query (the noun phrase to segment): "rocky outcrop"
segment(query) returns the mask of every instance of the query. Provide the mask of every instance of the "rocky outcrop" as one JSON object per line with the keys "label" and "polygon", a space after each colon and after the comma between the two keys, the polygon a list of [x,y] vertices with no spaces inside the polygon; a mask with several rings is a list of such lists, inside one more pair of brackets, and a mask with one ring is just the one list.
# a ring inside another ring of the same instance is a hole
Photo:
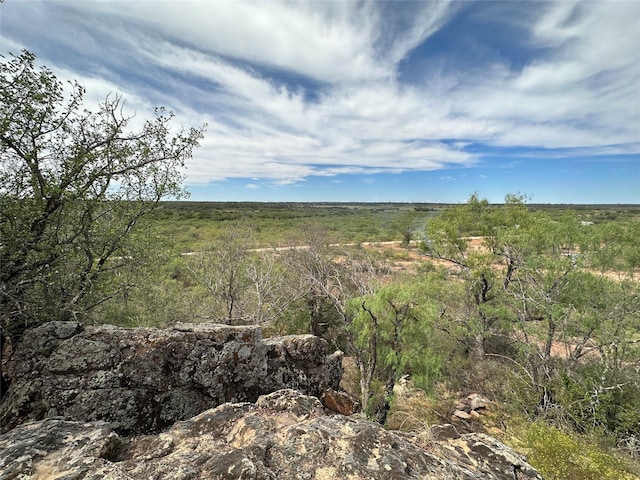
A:
{"label": "rocky outcrop", "polygon": [[378,425],[358,417],[327,414],[318,399],[292,390],[282,390],[258,398],[256,403],[227,403],[176,424],[162,434],[119,437],[105,422],[75,422],[58,419],[49,419],[23,424],[0,436],[0,479],[96,478],[117,480],[136,479],[279,479],[421,479],[508,480],[541,479],[537,472],[512,450],[484,435],[474,434],[458,435],[453,428],[440,430],[440,438],[421,445],[408,435],[387,431]]}
{"label": "rocky outcrop", "polygon": [[0,426],[4,432],[25,421],[56,417],[80,421],[106,421],[114,431],[124,435],[156,432],[226,402],[255,402],[259,396],[285,388],[292,388],[319,398],[327,388],[337,389],[342,375],[342,352],[329,353],[327,341],[311,335],[301,335],[263,339],[260,327],[201,324],[179,324],[170,329],[137,328],[127,329],[110,326],[86,326],[73,322],[52,322],[26,332],[15,350],[9,370],[11,385],[0,407]]}
{"label": "rocky outcrop", "polygon": [[[460,434],[454,425],[436,426],[427,436],[388,431],[358,415],[347,416],[358,410],[355,400],[337,388],[342,375],[342,352],[329,353],[327,342],[310,334],[262,339],[260,328],[219,325],[177,325],[170,329],[124,329],[111,326],[85,327],[77,323],[52,322],[25,333],[15,351],[9,371],[12,380],[9,392],[0,407],[0,424],[6,433],[0,435],[0,480],[17,479],[188,479],[419,479],[508,480],[541,479],[519,454],[486,435]],[[485,408],[477,402],[469,408]]]}
{"label": "rocky outcrop", "polygon": [[473,393],[465,397],[460,399],[455,402],[455,410],[452,416],[452,421],[465,420],[469,420],[480,417],[485,410],[492,402],[488,399],[481,397],[478,393]]}

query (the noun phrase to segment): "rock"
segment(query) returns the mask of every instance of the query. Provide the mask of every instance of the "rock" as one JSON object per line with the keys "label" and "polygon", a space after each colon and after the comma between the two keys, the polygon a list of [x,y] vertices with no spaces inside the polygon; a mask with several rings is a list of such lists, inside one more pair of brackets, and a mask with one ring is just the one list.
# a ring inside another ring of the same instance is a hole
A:
{"label": "rock", "polygon": [[442,425],[433,425],[430,430],[431,430],[431,434],[434,440],[438,441],[452,439],[456,439],[461,437],[455,426],[451,424],[444,424]]}
{"label": "rock", "polygon": [[277,388],[270,388],[261,393],[266,393],[282,388],[294,388],[318,397],[322,395],[327,388],[338,388],[343,371],[342,366],[342,352],[338,352],[328,355],[328,341],[312,335],[290,335],[282,337],[269,338],[262,341],[266,348],[267,370],[264,381],[268,385],[272,385]]}
{"label": "rock", "polygon": [[386,431],[379,425],[360,418],[325,414],[319,399],[291,390],[282,390],[258,398],[256,403],[226,403],[187,420],[178,422],[164,433],[123,438],[114,433],[105,422],[77,422],[51,418],[21,425],[0,436],[0,479],[98,478],[118,480],[159,479],[255,479],[259,480],[328,479],[342,478],[351,480],[378,479],[542,480],[538,473],[512,450],[486,435],[472,434],[446,438],[425,450],[412,441],[409,435]]}
{"label": "rock", "polygon": [[454,407],[455,411],[453,415],[459,418],[467,419],[471,417],[462,416],[455,412],[463,412],[469,414],[474,417],[478,417],[480,414],[479,410],[485,410],[492,401],[482,397],[478,393],[473,393],[464,398],[459,399],[454,402]]}
{"label": "rock", "polygon": [[470,414],[462,410],[455,410],[453,414],[453,417],[455,417],[466,420],[471,419],[472,417]]}
{"label": "rock", "polygon": [[58,416],[68,420],[108,422],[113,430],[121,434],[157,432],[206,410],[226,402],[255,402],[259,396],[284,388],[292,388],[319,397],[329,388],[337,389],[342,375],[342,352],[330,353],[326,340],[309,335],[299,335],[263,340],[260,328],[256,326],[236,326],[205,324],[179,324],[170,329],[139,328],[127,329],[106,325],[85,327],[77,322],[52,322],[26,332],[15,348],[8,370],[11,385],[0,407],[0,427],[4,432],[22,422]]}
{"label": "rock", "polygon": [[486,399],[481,397],[478,393],[472,394],[467,397],[467,401],[471,410],[485,409],[490,401]]}
{"label": "rock", "polygon": [[513,479],[517,480],[534,479],[542,479],[539,473],[530,465],[526,463],[526,459],[509,447],[501,443],[494,438],[482,433],[470,433],[459,436],[460,438],[440,443],[438,451],[444,458],[454,462],[459,466],[468,468],[475,473],[481,474],[478,478],[497,479]]}
{"label": "rock", "polygon": [[338,391],[331,389],[327,389],[321,397],[321,401],[325,408],[341,414],[349,416],[355,413],[360,409],[357,401],[347,393],[342,391]]}

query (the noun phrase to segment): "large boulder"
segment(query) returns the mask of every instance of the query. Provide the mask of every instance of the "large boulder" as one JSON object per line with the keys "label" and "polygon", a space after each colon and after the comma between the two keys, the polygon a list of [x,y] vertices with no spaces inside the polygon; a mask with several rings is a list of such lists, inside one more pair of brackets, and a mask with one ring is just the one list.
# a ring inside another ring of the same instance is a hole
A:
{"label": "large boulder", "polygon": [[294,388],[304,393],[319,397],[329,388],[338,388],[342,372],[342,352],[330,353],[326,340],[309,335],[290,336],[263,340],[260,327],[207,324],[180,324],[168,329],[141,328],[127,329],[111,326],[86,326],[73,322],[52,322],[26,332],[15,349],[8,373],[11,380],[10,388],[0,407],[0,425],[3,433],[25,421],[57,417],[78,421],[106,421],[114,431],[123,434],[149,433],[158,431],[225,402],[255,402],[259,396],[284,388]]}
{"label": "large boulder", "polygon": [[23,424],[0,436],[0,479],[38,479],[63,478],[67,480],[96,478],[117,480],[138,479],[242,479],[271,480],[316,479],[359,479],[508,480],[542,479],[537,472],[517,453],[487,436],[475,434],[458,435],[455,431],[425,445],[415,441],[408,435],[384,430],[381,426],[358,417],[327,414],[318,399],[293,390],[282,390],[258,398],[256,403],[227,403],[176,424],[163,433],[125,438],[119,436],[104,422],[89,423],[50,419]]}

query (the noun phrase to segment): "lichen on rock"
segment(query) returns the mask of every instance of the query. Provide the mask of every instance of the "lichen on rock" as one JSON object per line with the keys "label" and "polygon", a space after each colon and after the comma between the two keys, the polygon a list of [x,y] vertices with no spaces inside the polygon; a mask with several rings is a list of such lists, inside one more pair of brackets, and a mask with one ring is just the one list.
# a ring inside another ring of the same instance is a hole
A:
{"label": "lichen on rock", "polygon": [[23,422],[57,416],[70,420],[87,421],[102,420],[108,422],[115,431],[122,434],[158,432],[179,420],[184,420],[225,402],[255,402],[259,396],[284,388],[292,388],[320,397],[326,388],[337,388],[342,374],[342,352],[330,353],[327,341],[310,335],[300,335],[263,340],[260,327],[207,324],[179,324],[170,329],[139,328],[127,329],[107,325],[86,327],[74,322],[52,322],[26,332],[14,352],[9,374],[12,381],[7,395],[0,407],[0,424],[3,432]]}
{"label": "lichen on rock", "polygon": [[487,435],[461,434],[451,425],[433,429],[433,440],[427,446],[410,434],[390,431],[353,413],[357,406],[338,388],[342,373],[342,352],[329,353],[327,341],[305,334],[263,340],[259,327],[233,327],[225,325],[178,325],[171,329],[126,329],[110,326],[85,327],[76,323],[55,322],[27,331],[13,353],[10,390],[0,406],[0,480],[89,479],[125,480],[172,479],[253,479],[257,480],[332,479],[359,480],[381,479],[542,480],[536,471],[516,452]]}
{"label": "lichen on rock", "polygon": [[437,442],[428,450],[412,442],[409,436],[385,430],[379,425],[361,418],[326,413],[318,399],[288,388],[263,396],[254,403],[226,403],[187,420],[178,422],[162,434],[119,437],[103,422],[87,423],[48,419],[21,425],[0,437],[0,478],[20,478],[25,479],[68,478],[143,479],[265,479],[282,480],[305,479],[342,479],[358,480],[381,479],[542,480],[536,471],[519,455],[490,437],[470,434]]}

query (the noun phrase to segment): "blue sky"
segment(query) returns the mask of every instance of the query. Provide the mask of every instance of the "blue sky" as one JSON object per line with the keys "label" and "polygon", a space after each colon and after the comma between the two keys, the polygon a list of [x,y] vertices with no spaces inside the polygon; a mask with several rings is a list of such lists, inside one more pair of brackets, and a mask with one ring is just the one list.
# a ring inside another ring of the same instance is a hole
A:
{"label": "blue sky", "polygon": [[187,166],[185,182],[193,200],[232,201],[334,201],[461,202],[474,192],[497,203],[508,193],[525,193],[533,203],[640,203],[640,1],[577,2],[471,1],[370,2],[316,1],[70,1],[6,0],[0,6],[0,54],[28,49],[62,79],[76,79],[87,88],[85,107],[92,109],[110,93],[121,93],[138,119],[151,115],[154,106],[164,106],[176,113],[176,124],[187,127],[208,124],[204,140]]}

